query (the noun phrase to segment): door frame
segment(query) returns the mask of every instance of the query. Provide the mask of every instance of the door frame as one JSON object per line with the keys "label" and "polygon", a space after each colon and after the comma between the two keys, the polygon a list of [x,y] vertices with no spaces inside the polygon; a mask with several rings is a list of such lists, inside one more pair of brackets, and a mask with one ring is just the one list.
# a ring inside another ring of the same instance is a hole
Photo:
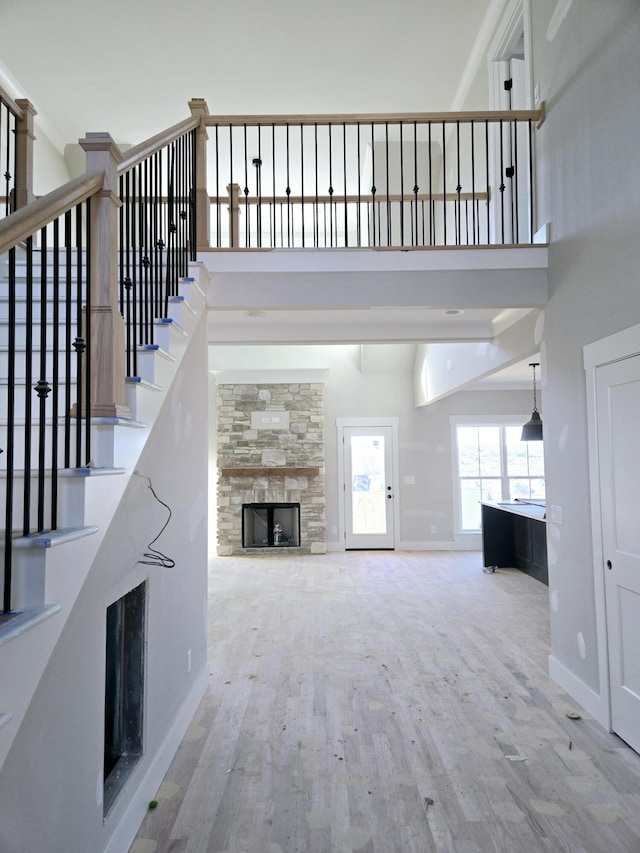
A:
{"label": "door frame", "polygon": [[601,724],[612,732],[612,725],[608,638],[607,631],[603,534],[597,420],[597,390],[596,385],[598,368],[628,358],[640,355],[640,323],[583,347],[583,361],[586,375],[588,447],[594,584],[597,652],[599,672],[599,697],[598,714],[595,708],[589,708]]}
{"label": "door frame", "polygon": [[346,532],[345,505],[345,488],[344,443],[344,429],[351,427],[364,427],[368,428],[383,427],[390,427],[392,431],[392,481],[394,498],[393,505],[394,535],[394,547],[396,547],[399,540],[399,521],[400,517],[399,500],[398,432],[399,422],[399,417],[336,417],[337,440],[338,502],[338,529],[340,550],[345,550]]}

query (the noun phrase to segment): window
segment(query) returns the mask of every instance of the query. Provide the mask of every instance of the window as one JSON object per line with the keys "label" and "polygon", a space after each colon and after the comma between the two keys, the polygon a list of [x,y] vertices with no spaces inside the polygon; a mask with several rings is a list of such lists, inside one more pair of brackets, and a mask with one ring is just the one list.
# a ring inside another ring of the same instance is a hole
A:
{"label": "window", "polygon": [[458,531],[463,532],[479,531],[481,525],[480,501],[507,501],[545,498],[543,450],[543,442],[522,442],[520,437],[525,417],[515,423],[511,417],[506,423],[454,423],[455,490],[458,498]]}

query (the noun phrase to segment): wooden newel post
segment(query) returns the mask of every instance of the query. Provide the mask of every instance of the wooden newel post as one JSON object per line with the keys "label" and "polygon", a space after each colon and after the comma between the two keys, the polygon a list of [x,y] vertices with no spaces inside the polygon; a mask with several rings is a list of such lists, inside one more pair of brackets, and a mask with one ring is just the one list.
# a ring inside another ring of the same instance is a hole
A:
{"label": "wooden newel post", "polygon": [[240,186],[235,183],[226,186],[229,197],[229,243],[231,248],[239,247],[239,200]]}
{"label": "wooden newel post", "polygon": [[196,172],[195,176],[196,208],[196,249],[210,248],[210,200],[207,189],[207,146],[208,134],[204,118],[210,114],[205,100],[198,98],[189,101],[189,107],[193,116],[200,116],[200,124],[196,132]]}
{"label": "wooden newel post", "polygon": [[17,120],[16,131],[15,151],[16,171],[14,185],[13,211],[23,208],[33,201],[35,197],[33,191],[33,144],[35,139],[34,128],[34,118],[37,113],[31,102],[26,99],[19,99],[15,102],[22,111],[23,115]]}
{"label": "wooden newel post", "polygon": [[119,148],[108,133],[89,133],[78,142],[86,153],[87,172],[104,172],[103,188],[91,201],[91,251],[90,264],[91,286],[91,305],[90,314],[92,349],[91,369],[92,377],[92,392],[91,411],[92,417],[131,417],[130,409],[126,404],[125,381],[125,356],[124,323],[118,304],[118,211],[121,205],[118,193],[117,165],[123,159]]}

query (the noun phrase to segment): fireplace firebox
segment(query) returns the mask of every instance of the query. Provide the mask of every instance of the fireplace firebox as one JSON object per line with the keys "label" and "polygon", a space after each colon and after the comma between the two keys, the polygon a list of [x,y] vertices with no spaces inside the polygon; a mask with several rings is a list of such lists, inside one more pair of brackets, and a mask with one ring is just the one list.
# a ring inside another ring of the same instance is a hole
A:
{"label": "fireplace firebox", "polygon": [[251,503],[242,505],[242,542],[243,548],[288,547],[300,547],[300,503]]}

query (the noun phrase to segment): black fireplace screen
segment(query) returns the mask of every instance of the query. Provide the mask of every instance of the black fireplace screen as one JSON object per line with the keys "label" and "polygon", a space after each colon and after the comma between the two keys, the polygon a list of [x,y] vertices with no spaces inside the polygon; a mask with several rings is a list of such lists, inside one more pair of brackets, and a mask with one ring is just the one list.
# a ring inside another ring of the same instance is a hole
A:
{"label": "black fireplace screen", "polygon": [[242,520],[242,544],[244,548],[285,547],[300,547],[300,503],[252,503],[243,505]]}

